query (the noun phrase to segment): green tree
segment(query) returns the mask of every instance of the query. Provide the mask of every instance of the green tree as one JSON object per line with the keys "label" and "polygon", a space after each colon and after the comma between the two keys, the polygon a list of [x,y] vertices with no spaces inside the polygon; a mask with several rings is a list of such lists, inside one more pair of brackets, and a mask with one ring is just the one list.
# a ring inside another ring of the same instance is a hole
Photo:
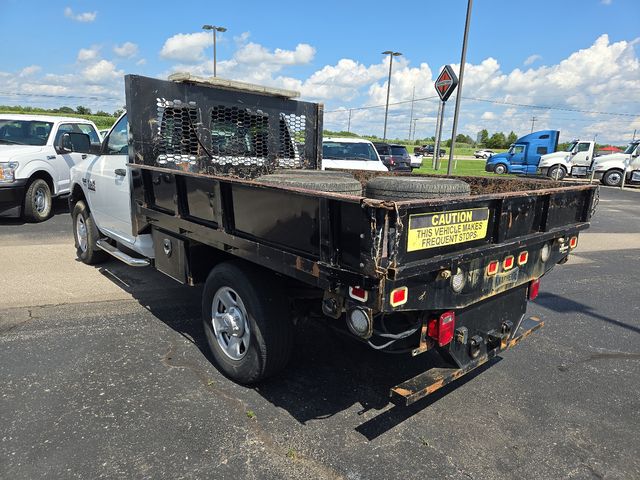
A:
{"label": "green tree", "polygon": [[506,140],[506,146],[508,146],[516,142],[518,138],[518,137],[512,130],[507,137]]}
{"label": "green tree", "polygon": [[75,113],[74,109],[70,107],[66,106],[65,106],[58,108],[58,112],[62,113],[66,113],[71,114]]}
{"label": "green tree", "polygon": [[500,148],[504,148],[507,144],[506,138],[503,132],[495,132],[485,143],[486,147],[494,149]]}
{"label": "green tree", "polygon": [[91,113],[91,109],[88,108],[83,106],[77,106],[76,109],[76,113],[82,115],[90,115]]}
{"label": "green tree", "polygon": [[489,141],[489,135],[487,129],[483,129],[480,131],[479,140],[480,144],[487,146],[487,142]]}
{"label": "green tree", "polygon": [[117,118],[124,112],[124,109],[122,108],[120,109],[116,109],[118,110],[114,111],[113,116]]}

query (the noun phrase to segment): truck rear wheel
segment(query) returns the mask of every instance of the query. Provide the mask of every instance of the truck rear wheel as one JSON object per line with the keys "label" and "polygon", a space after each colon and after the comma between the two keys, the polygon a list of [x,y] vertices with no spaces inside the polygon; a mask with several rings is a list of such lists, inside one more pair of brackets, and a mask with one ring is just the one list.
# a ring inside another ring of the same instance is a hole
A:
{"label": "truck rear wheel", "polygon": [[254,179],[257,182],[273,185],[299,188],[304,189],[318,191],[332,192],[353,195],[362,195],[362,187],[359,181],[355,180],[351,175],[346,175],[342,173],[324,172],[320,172],[316,174],[300,174],[290,173],[265,175]]}
{"label": "truck rear wheel", "polygon": [[446,178],[430,178],[418,176],[392,177],[394,176],[380,176],[368,181],[366,188],[366,197],[371,198],[385,200],[395,200],[418,199],[439,198],[453,196],[470,195],[470,186],[465,182],[459,180]]}
{"label": "truck rear wheel", "polygon": [[46,181],[40,178],[36,178],[29,186],[26,192],[24,202],[24,217],[29,220],[35,222],[42,222],[50,217],[52,209],[52,199],[51,190]]}
{"label": "truck rear wheel", "polygon": [[238,262],[225,262],[215,267],[210,273],[204,287],[202,306],[202,318],[207,341],[217,366],[222,373],[233,380],[243,384],[252,384],[277,373],[284,368],[289,359],[293,343],[293,328],[286,299],[276,277]]}
{"label": "truck rear wheel", "polygon": [[89,210],[84,201],[78,201],[75,205],[72,212],[73,232],[77,256],[83,263],[90,265],[96,264],[104,261],[108,258],[108,254],[97,247],[96,243],[99,238],[99,232],[91,215]]}

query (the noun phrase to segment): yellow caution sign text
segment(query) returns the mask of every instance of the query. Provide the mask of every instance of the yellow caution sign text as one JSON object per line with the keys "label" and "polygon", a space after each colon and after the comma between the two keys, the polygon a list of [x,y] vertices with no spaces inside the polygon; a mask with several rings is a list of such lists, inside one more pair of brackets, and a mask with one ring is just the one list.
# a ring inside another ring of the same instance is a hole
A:
{"label": "yellow caution sign text", "polygon": [[409,252],[480,240],[486,237],[488,224],[489,208],[476,208],[472,209],[422,214],[410,215],[409,222],[407,251]]}

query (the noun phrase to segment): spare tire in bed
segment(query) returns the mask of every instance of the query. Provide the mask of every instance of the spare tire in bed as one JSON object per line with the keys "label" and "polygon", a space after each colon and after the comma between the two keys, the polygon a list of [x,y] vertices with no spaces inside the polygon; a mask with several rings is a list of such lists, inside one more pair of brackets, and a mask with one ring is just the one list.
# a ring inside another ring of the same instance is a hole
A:
{"label": "spare tire in bed", "polygon": [[291,187],[312,190],[338,193],[361,196],[362,194],[362,187],[359,181],[350,176],[338,175],[334,175],[330,173],[322,174],[302,174],[298,175],[286,173],[287,174],[272,174],[259,177],[254,180],[257,182],[275,186]]}
{"label": "spare tire in bed", "polygon": [[367,182],[366,189],[366,196],[373,199],[388,200],[425,199],[470,195],[470,185],[460,180],[445,178],[432,178],[417,176],[379,176]]}
{"label": "spare tire in bed", "polygon": [[323,170],[301,169],[281,169],[275,171],[273,175],[303,175],[326,176],[336,176],[341,177],[354,178],[352,174],[348,171],[330,170]]}

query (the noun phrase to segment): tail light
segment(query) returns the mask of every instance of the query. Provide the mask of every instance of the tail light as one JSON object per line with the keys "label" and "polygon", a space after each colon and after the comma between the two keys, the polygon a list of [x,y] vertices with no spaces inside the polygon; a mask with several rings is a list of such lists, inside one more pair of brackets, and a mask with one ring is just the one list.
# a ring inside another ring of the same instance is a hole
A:
{"label": "tail light", "polygon": [[349,287],[349,296],[354,299],[362,302],[366,302],[368,299],[368,292],[364,289],[362,287],[356,286],[354,287]]}
{"label": "tail light", "polygon": [[569,245],[571,249],[577,248],[576,247],[578,243],[578,237],[576,236],[574,236],[570,238]]}
{"label": "tail light", "polygon": [[515,262],[514,257],[515,256],[511,255],[507,257],[506,257],[503,262],[503,269],[506,271],[511,269],[512,268],[513,268]]}
{"label": "tail light", "polygon": [[540,281],[541,280],[537,279],[530,282],[528,290],[528,296],[529,300],[533,300],[538,297],[539,291]]}
{"label": "tail light", "polygon": [[517,262],[519,266],[525,265],[527,263],[528,259],[528,253],[527,251],[523,251],[518,255],[518,259]]}
{"label": "tail light", "polygon": [[487,275],[490,276],[497,274],[499,265],[499,261],[493,260],[495,261],[491,261],[487,267],[486,272]]}
{"label": "tail light", "polygon": [[390,303],[392,307],[396,307],[402,305],[406,303],[408,299],[408,291],[407,287],[402,287],[392,290],[390,296]]}
{"label": "tail light", "polygon": [[428,324],[428,335],[436,340],[437,340],[439,346],[444,346],[450,343],[453,339],[455,328],[455,311],[447,311],[440,315],[439,319],[432,319]]}

